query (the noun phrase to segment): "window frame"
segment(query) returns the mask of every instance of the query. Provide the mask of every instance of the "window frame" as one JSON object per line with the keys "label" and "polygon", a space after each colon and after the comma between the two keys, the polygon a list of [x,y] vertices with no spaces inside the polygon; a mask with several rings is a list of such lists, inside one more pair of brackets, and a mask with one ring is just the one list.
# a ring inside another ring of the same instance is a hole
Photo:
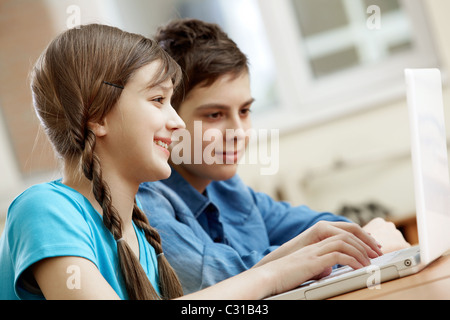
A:
{"label": "window frame", "polygon": [[267,111],[254,114],[254,123],[256,127],[275,128],[285,131],[307,127],[387,103],[404,97],[404,82],[403,69],[411,68],[439,67],[439,62],[428,23],[426,8],[420,0],[399,0],[411,22],[413,42],[416,44],[409,50],[395,55],[383,62],[359,66],[321,78],[315,78],[310,69],[309,61],[304,49],[302,41],[302,36],[294,9],[290,0],[273,1],[269,0],[258,0],[277,69],[277,80],[280,98],[280,103]]}

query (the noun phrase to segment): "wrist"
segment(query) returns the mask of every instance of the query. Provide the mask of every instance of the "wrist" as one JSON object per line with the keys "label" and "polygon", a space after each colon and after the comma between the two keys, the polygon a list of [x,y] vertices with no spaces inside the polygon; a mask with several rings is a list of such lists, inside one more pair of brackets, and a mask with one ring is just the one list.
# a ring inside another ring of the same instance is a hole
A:
{"label": "wrist", "polygon": [[279,293],[279,285],[280,275],[279,270],[275,266],[276,262],[271,261],[261,266],[254,269],[258,272],[257,278],[258,276],[258,282],[262,284],[262,288],[260,290],[261,295],[260,299],[268,297]]}

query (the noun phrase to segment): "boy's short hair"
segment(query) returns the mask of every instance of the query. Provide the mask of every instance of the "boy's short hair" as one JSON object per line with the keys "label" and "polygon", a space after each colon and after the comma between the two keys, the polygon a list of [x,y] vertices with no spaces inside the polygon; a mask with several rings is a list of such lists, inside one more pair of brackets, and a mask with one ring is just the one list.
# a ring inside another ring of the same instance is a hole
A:
{"label": "boy's short hair", "polygon": [[159,28],[156,34],[155,39],[165,51],[167,51],[172,57],[181,67],[183,71],[183,80],[179,90],[173,93],[172,104],[175,109],[178,110],[184,98],[195,86],[208,86],[212,84],[221,76],[226,74],[230,74],[237,77],[243,72],[249,72],[248,60],[245,54],[242,53],[234,41],[230,39],[226,33],[216,24],[209,23],[195,19],[179,19],[171,22],[167,25]]}

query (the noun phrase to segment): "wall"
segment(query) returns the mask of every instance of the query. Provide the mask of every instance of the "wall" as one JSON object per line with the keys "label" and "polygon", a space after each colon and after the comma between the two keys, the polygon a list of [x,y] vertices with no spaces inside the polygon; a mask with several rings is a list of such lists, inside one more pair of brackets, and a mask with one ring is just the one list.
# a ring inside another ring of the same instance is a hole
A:
{"label": "wall", "polygon": [[53,36],[52,31],[51,20],[48,16],[46,8],[42,1],[26,0],[19,1],[3,0],[0,4],[0,53],[0,175],[0,218],[4,216],[7,207],[17,193],[23,190],[25,186],[41,179],[43,174],[46,178],[49,172],[57,166],[52,151],[43,134],[39,129],[39,123],[32,108],[28,76],[31,66]]}

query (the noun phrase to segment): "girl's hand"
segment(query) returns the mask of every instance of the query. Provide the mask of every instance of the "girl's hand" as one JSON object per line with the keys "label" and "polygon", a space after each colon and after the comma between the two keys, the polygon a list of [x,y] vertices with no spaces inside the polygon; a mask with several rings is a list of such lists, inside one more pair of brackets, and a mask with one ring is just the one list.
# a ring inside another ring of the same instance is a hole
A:
{"label": "girl's hand", "polygon": [[[304,235],[310,242],[315,242],[290,252],[284,251],[285,255],[267,262],[259,266],[256,266],[222,282],[181,298],[184,299],[233,299],[237,300],[244,299],[260,299],[288,291],[297,287],[306,281],[319,278],[330,274],[334,265],[338,264],[347,265],[355,269],[361,268],[370,264],[367,251],[370,247],[352,233],[344,230],[335,225],[330,226],[326,225],[319,225],[311,230],[311,234]],[[337,233],[331,236],[326,236],[333,233]],[[364,234],[364,238],[368,236]]]}
{"label": "girl's hand", "polygon": [[363,247],[369,258],[375,258],[383,254],[381,250],[381,246],[373,237],[357,224],[344,222],[334,222],[320,221],[297,237],[292,240],[297,240],[297,246],[306,246],[326,239],[338,235],[346,235],[353,239],[355,243]]}
{"label": "girl's hand", "polygon": [[376,241],[360,227],[354,223],[334,222],[319,222],[312,227],[268,255],[252,268],[215,285],[181,298],[186,299],[211,299],[220,297],[222,299],[259,299],[287,291],[297,287],[306,281],[323,277],[329,275],[336,264],[347,265],[355,269],[370,265],[370,258],[374,258],[382,254]]}
{"label": "girl's hand", "polygon": [[327,237],[325,239],[309,245],[279,259],[271,261],[260,268],[265,269],[271,274],[273,294],[285,292],[292,289],[309,280],[319,279],[330,274],[334,265],[338,264],[347,265],[354,269],[358,269],[370,265],[370,256],[374,256],[378,250],[373,249],[350,232],[338,232],[339,234]]}
{"label": "girl's hand", "polygon": [[321,221],[291,240],[282,245],[282,246],[265,257],[256,265],[256,267],[283,257],[295,252],[300,249],[313,244],[318,243],[324,240],[338,236],[345,238],[348,243],[357,248],[363,254],[366,259],[371,258],[375,258],[383,254],[377,241],[365,231],[355,223]]}

